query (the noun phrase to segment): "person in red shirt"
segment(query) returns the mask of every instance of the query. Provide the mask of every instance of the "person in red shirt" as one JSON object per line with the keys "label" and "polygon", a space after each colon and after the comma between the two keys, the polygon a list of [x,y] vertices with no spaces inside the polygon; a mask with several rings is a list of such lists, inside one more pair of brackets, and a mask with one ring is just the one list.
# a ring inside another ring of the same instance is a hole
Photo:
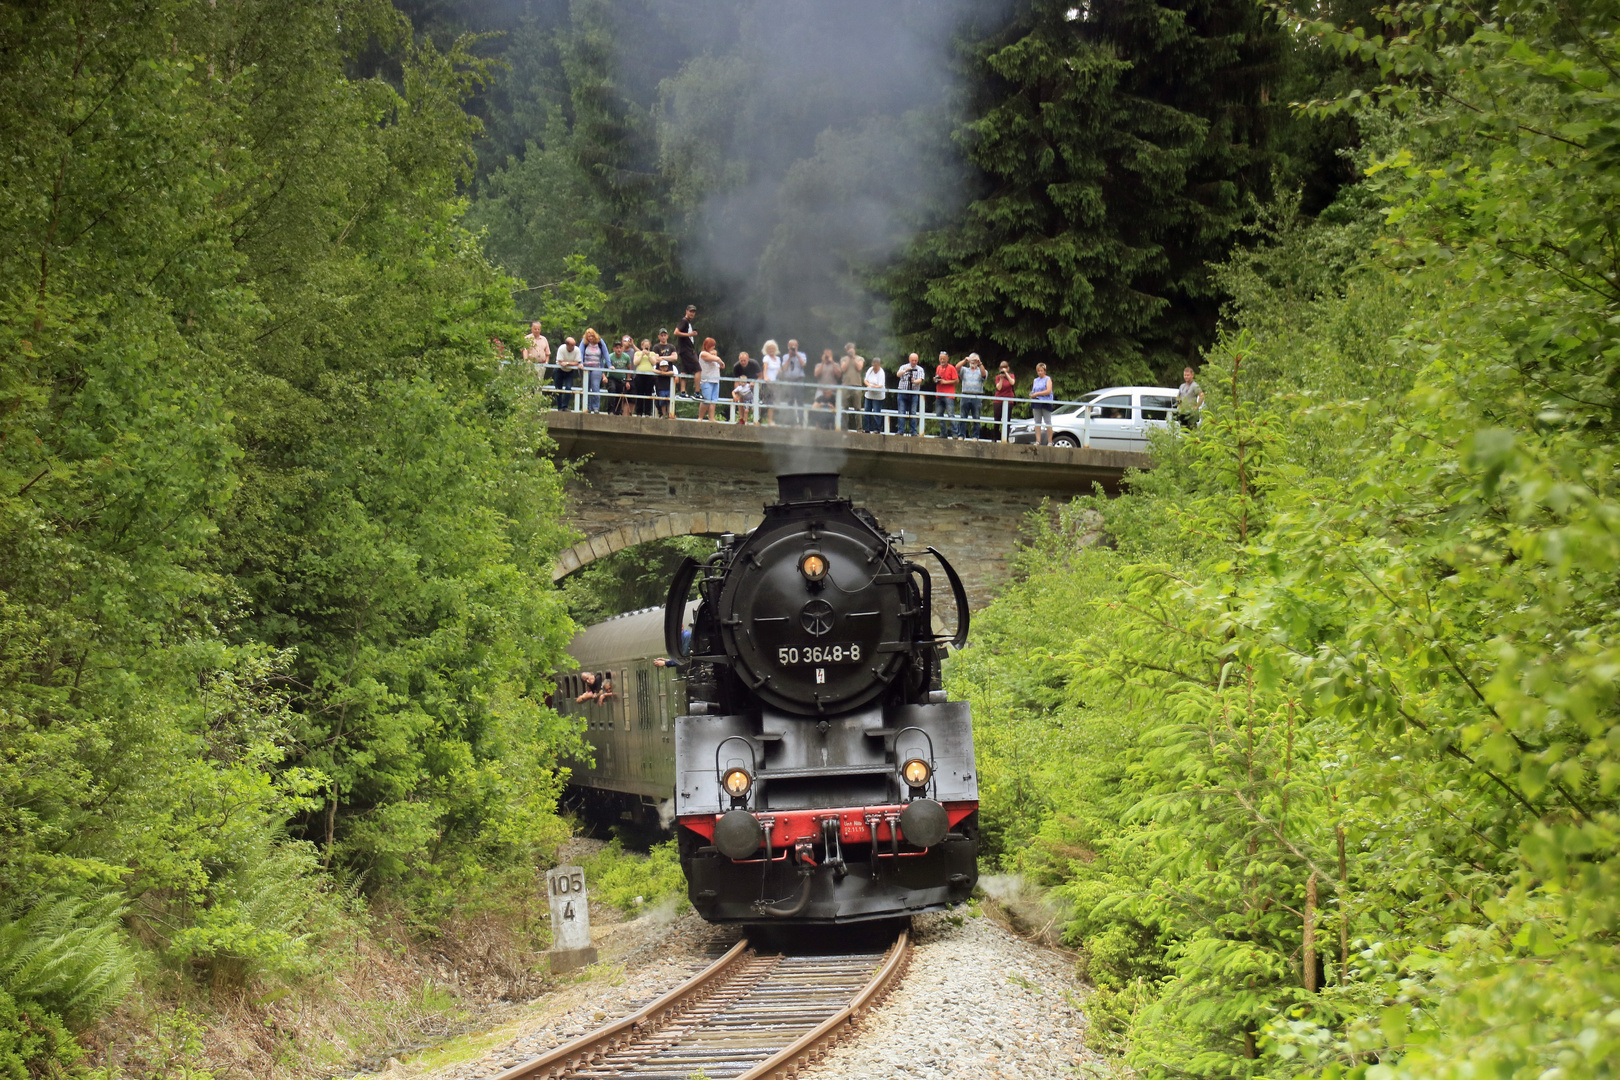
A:
{"label": "person in red shirt", "polygon": [[1002,360],[994,382],[997,413],[997,438],[1001,441],[1007,441],[1012,400],[1015,395],[1016,380],[1010,369],[1008,361]]}
{"label": "person in red shirt", "polygon": [[936,409],[940,424],[940,436],[946,438],[957,438],[960,434],[960,425],[957,420],[958,413],[957,390],[959,375],[957,367],[951,363],[948,353],[941,351],[934,375],[937,395]]}

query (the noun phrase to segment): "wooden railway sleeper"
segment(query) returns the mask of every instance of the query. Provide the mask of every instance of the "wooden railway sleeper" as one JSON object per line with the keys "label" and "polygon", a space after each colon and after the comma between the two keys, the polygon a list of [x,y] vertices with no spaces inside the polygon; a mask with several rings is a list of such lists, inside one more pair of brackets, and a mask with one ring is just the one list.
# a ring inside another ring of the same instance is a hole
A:
{"label": "wooden railway sleeper", "polygon": [[[901,934],[871,976],[868,957],[826,958],[826,963],[781,957],[757,957],[741,942],[703,972],[632,1015],[499,1075],[495,1080],[537,1080],[541,1077],[632,1077],[690,1072],[707,1062],[736,1068],[764,1053],[767,1059],[733,1077],[738,1080],[793,1076],[851,1034],[860,1018],[890,991],[909,960],[909,934]],[[812,1029],[793,1039],[790,1033],[808,1025]]]}

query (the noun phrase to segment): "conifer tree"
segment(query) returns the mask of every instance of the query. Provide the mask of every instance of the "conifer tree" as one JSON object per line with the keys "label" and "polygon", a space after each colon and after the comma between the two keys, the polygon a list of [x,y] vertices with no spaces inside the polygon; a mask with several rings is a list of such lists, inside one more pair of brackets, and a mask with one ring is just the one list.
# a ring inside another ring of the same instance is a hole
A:
{"label": "conifer tree", "polygon": [[1229,0],[1063,0],[1032,0],[1002,30],[969,48],[978,97],[957,137],[981,177],[983,193],[956,222],[923,236],[889,281],[900,331],[939,349],[957,347],[1057,361],[1057,371],[1084,381],[1166,377],[1208,340],[1219,304],[1204,265],[1224,253],[1245,216],[1250,194],[1265,191],[1272,159],[1268,129],[1278,108],[1267,101],[1279,70],[1285,39],[1256,5]]}
{"label": "conifer tree", "polygon": [[[571,24],[558,43],[571,94],[573,146],[597,204],[598,257],[606,274],[611,316],[632,325],[650,326],[673,317],[671,298],[683,293],[677,239],[666,220],[668,195],[658,168],[657,142],[649,106],[658,75],[683,58],[680,46],[659,37],[660,21],[650,5],[636,4],[629,10],[614,11],[604,0],[582,0],[573,7]],[[626,27],[639,28],[639,34],[627,36]]]}

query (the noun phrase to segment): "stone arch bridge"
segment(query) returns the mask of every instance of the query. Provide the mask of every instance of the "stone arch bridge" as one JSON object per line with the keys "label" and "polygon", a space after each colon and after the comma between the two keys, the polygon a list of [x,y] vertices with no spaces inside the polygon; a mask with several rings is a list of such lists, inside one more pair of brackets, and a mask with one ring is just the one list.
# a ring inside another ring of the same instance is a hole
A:
{"label": "stone arch bridge", "polygon": [[760,521],[763,504],[775,501],[777,473],[833,470],[841,474],[841,493],[870,509],[890,530],[905,529],[910,544],[940,548],[962,575],[973,608],[983,607],[1011,572],[1011,558],[1029,513],[1047,499],[1059,504],[1098,485],[1114,492],[1127,468],[1147,468],[1146,454],[787,428],[553,412],[547,425],[561,457],[577,464],[568,486],[568,522],[586,538],[562,554],[553,570],[554,581],[619,550],[658,538],[745,532]]}

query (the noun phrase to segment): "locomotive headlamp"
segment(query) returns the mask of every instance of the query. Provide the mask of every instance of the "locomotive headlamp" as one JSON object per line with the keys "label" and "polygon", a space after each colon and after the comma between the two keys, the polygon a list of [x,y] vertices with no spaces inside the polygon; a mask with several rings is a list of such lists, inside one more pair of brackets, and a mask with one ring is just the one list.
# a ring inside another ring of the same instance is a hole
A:
{"label": "locomotive headlamp", "polygon": [[928,763],[918,758],[914,758],[905,762],[901,770],[902,775],[906,783],[913,788],[920,788],[926,786],[931,776],[931,768]]}
{"label": "locomotive headlamp", "polygon": [[804,555],[800,560],[799,567],[801,573],[808,581],[818,582],[824,579],[828,570],[827,559],[820,553],[812,552]]}
{"label": "locomotive headlamp", "polygon": [[725,789],[731,796],[738,798],[746,796],[751,789],[752,783],[752,776],[744,769],[739,767],[730,769],[724,774],[722,782]]}

